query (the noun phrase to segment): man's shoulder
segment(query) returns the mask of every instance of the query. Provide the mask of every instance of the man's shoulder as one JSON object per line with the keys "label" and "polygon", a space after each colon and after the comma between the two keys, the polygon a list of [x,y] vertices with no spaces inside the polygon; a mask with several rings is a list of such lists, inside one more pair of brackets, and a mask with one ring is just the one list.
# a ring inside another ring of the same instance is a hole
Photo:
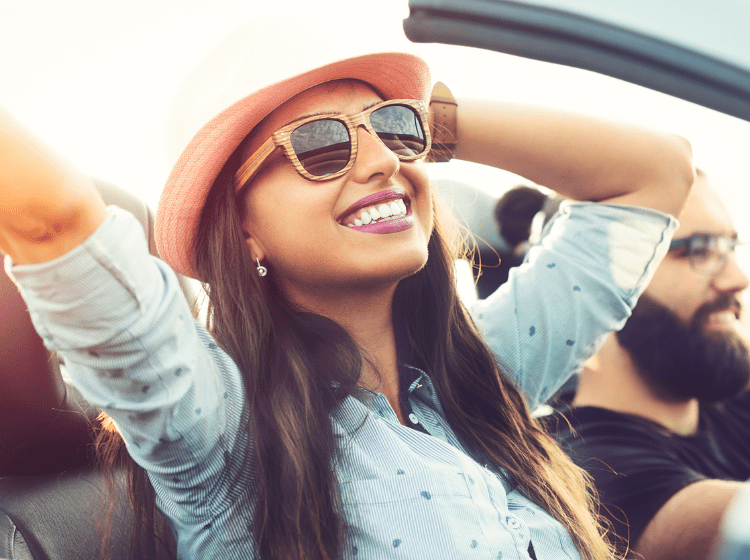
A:
{"label": "man's shoulder", "polygon": [[[576,440],[585,437],[627,437],[640,436],[646,439],[660,441],[674,439],[674,435],[668,429],[653,421],[638,415],[595,406],[572,406],[572,394],[567,394],[553,405],[554,413],[544,418],[543,422],[549,434],[562,440]],[[750,428],[750,389],[743,394],[722,403],[701,405],[701,415],[704,420],[711,419],[711,428],[716,428],[716,423],[730,422],[743,424]]]}
{"label": "man's shoulder", "polygon": [[660,439],[667,436],[666,429],[654,422],[643,417],[606,408],[593,406],[585,406],[577,407],[570,404],[562,404],[555,407],[555,412],[545,420],[545,424],[550,434],[564,440],[574,440],[586,438],[636,436]]}
{"label": "man's shoulder", "polygon": [[607,464],[621,472],[630,470],[637,464],[653,464],[654,461],[667,462],[679,461],[680,451],[674,448],[675,443],[667,430],[658,424],[645,418],[634,415],[600,407],[588,406],[577,407],[565,406],[546,418],[544,423],[549,434],[556,439],[561,446],[574,461],[585,468],[590,468],[592,459]]}

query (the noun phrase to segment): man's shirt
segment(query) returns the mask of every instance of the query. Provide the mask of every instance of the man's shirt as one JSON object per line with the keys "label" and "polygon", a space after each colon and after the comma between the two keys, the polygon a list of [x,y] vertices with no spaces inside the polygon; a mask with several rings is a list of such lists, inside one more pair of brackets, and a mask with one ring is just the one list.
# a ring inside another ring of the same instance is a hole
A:
{"label": "man's shirt", "polygon": [[742,481],[750,479],[750,391],[722,404],[701,405],[699,428],[696,434],[687,436],[675,434],[660,425],[645,418],[596,407],[573,407],[564,409],[553,422],[551,431],[574,461],[592,475],[603,505],[602,512],[611,522],[622,546],[629,541],[631,547],[636,544],[643,531],[658,510],[675,494],[692,483],[707,479]]}

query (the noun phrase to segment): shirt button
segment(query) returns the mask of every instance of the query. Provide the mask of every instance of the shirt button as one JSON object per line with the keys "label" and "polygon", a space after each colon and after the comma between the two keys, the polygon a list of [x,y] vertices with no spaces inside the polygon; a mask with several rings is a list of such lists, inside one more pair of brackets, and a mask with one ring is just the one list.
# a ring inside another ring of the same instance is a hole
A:
{"label": "shirt button", "polygon": [[414,424],[418,424],[419,422],[415,414],[413,413],[414,412],[410,413],[408,417],[411,423]]}

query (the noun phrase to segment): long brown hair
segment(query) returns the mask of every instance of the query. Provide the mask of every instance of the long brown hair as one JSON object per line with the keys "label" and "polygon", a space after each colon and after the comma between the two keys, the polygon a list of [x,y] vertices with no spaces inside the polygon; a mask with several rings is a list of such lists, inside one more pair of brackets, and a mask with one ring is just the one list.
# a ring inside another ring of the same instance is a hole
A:
{"label": "long brown hair", "polygon": [[[261,557],[339,559],[346,536],[334,467],[338,446],[328,417],[335,407],[355,390],[364,357],[346,331],[329,319],[294,309],[270,275],[259,279],[240,228],[245,210],[230,178],[239,161],[230,160],[217,180],[202,215],[195,249],[197,273],[205,279],[209,297],[209,329],[219,345],[233,357],[243,375],[250,410],[251,458],[259,472],[259,492],[254,521],[254,534]],[[531,499],[566,526],[584,559],[612,558],[611,550],[602,539],[596,519],[589,480],[532,419],[522,395],[502,373],[458,297],[452,270],[457,250],[441,224],[450,217],[436,204],[435,226],[429,242],[429,259],[423,270],[399,283],[394,297],[393,318],[400,360],[429,372],[449,423],[464,446],[505,472]]]}
{"label": "long brown hair", "polygon": [[[244,209],[231,179],[239,163],[239,148],[218,176],[202,213],[195,249],[197,271],[209,296],[208,328],[219,345],[234,359],[243,377],[250,415],[248,429],[252,443],[247,460],[253,461],[258,492],[251,530],[260,558],[340,559],[347,536],[335,471],[339,447],[329,416],[341,401],[357,391],[357,383],[365,358],[346,331],[330,319],[295,309],[274,280],[273,271],[259,279],[242,232]],[[454,236],[446,232],[447,214],[436,202],[435,225],[429,241],[429,259],[423,270],[401,281],[394,296],[393,319],[400,361],[428,371],[450,426],[466,449],[504,472],[532,500],[565,526],[584,560],[614,559],[614,553],[603,537],[596,513],[592,485],[582,469],[577,468],[531,416],[525,400],[498,366],[457,295],[452,265],[458,253]],[[141,526],[153,509],[152,496],[135,493],[133,485],[147,483],[135,468],[131,473],[131,495],[138,503]]]}
{"label": "long brown hair", "polygon": [[[128,453],[124,442],[111,418],[102,412],[94,421],[92,426],[95,434],[94,446],[97,459],[97,466],[105,482],[102,494],[101,508],[96,513],[96,525],[101,537],[101,560],[111,560],[114,556],[115,547],[129,546],[129,557],[135,560],[161,560],[174,559],[175,542],[171,531],[164,517],[156,507],[156,495],[145,470],[136,464]],[[115,542],[113,534],[114,524],[122,521],[121,497],[124,492],[128,498],[127,503],[130,507],[125,507],[125,512],[131,521],[130,532],[130,543]]]}

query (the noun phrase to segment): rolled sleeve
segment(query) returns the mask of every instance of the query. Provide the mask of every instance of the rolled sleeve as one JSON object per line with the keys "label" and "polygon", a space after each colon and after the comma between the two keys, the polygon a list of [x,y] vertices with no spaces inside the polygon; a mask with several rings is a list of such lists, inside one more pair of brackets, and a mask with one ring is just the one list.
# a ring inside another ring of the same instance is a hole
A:
{"label": "rolled sleeve", "polygon": [[665,254],[678,223],[673,217],[648,208],[583,202],[565,202],[547,227],[539,243],[530,249],[524,264],[511,271],[508,281],[494,295],[473,305],[472,315],[503,370],[525,394],[533,407],[544,402],[597,351],[608,335],[622,327]]}
{"label": "rolled sleeve", "polygon": [[176,275],[163,261],[150,256],[141,225],[131,214],[112,206],[103,224],[81,245],[53,261],[32,265],[15,265],[6,257],[6,270],[16,281],[28,306],[33,323],[48,348],[61,353],[72,381],[88,402],[106,411],[116,424],[134,460],[148,471],[163,507],[188,522],[212,518],[217,507],[231,499],[232,485],[226,484],[227,476],[239,475],[242,461],[231,458],[243,454],[248,442],[239,429],[245,400],[241,377],[232,359],[218,347],[202,326],[195,322]]}

